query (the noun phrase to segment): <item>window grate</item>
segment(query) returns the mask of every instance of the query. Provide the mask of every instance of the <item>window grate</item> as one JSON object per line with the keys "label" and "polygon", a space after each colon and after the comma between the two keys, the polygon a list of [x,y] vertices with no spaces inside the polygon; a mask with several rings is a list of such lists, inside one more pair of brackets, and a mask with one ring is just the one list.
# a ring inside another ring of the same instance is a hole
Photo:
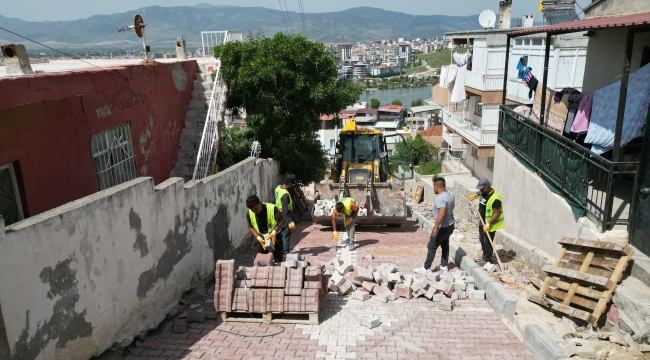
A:
{"label": "window grate", "polygon": [[19,189],[13,164],[8,164],[0,166],[0,216],[4,218],[5,226],[8,226],[24,219],[24,216]]}
{"label": "window grate", "polygon": [[91,142],[91,151],[96,170],[100,191],[133,179],[137,177],[135,159],[130,124],[127,123],[101,133],[93,135]]}

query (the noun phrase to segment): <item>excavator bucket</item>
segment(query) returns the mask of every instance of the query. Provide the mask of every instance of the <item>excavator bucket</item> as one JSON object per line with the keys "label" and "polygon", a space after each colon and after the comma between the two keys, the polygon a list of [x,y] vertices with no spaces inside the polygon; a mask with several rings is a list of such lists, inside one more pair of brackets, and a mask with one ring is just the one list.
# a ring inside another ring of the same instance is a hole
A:
{"label": "excavator bucket", "polygon": [[[315,195],[314,199],[315,203],[319,200],[329,200],[334,202],[342,198],[351,197],[358,201],[361,208],[367,209],[367,215],[363,216],[361,215],[357,216],[356,223],[362,225],[392,225],[397,226],[406,223],[407,216],[406,211],[404,190],[404,181],[393,180],[392,181],[383,183],[353,184],[344,184],[342,192],[339,183],[325,183],[315,184]],[[331,225],[332,218],[331,212],[326,214],[318,211],[316,204],[312,209],[312,218],[314,222],[321,225]],[[343,220],[340,215],[337,219],[337,225],[343,225]]]}

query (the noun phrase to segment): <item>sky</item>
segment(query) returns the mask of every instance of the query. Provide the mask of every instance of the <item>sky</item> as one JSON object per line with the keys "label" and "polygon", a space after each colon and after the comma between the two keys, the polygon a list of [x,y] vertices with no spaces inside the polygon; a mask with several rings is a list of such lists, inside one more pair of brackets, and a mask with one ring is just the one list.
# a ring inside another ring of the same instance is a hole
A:
{"label": "sky", "polygon": [[[17,18],[28,21],[49,21],[72,20],[86,18],[93,15],[119,13],[153,5],[166,6],[191,6],[201,2],[216,5],[253,6],[260,6],[280,10],[279,1],[271,0],[200,0],[196,1],[178,0],[34,0],[22,0],[18,1],[2,0],[3,4],[0,8],[0,15],[11,18]],[[437,15],[466,16],[477,14],[489,8],[498,14],[498,0],[407,0],[403,1],[387,0],[303,0],[305,12],[310,13],[341,11],[353,7],[366,6],[418,15]],[[541,21],[541,14],[536,11],[540,0],[513,0],[513,18],[519,18],[526,14],[535,14],[535,21]],[[289,11],[298,11],[298,0],[281,0],[283,8],[285,3]],[[592,0],[576,0],[583,7],[589,4]]]}

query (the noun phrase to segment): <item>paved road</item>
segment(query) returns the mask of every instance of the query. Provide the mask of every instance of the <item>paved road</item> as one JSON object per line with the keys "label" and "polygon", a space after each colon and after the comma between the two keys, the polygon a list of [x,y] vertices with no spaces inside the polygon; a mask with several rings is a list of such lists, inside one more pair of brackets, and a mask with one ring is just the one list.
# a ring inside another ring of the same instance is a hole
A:
{"label": "paved road", "polygon": [[[225,330],[245,334],[269,334],[278,331],[277,327],[258,324],[224,322],[212,320],[190,324],[189,335],[172,333],[170,329],[165,329],[155,336],[149,336],[126,360],[181,359],[312,359],[316,358],[399,359],[535,359],[484,300],[462,300],[452,312],[439,311],[434,303],[423,298],[408,300],[402,299],[384,304],[372,298],[364,302],[331,294],[327,294],[319,325],[284,325],[285,331],[278,336],[263,338],[248,338],[230,335],[217,330]],[[358,227],[357,232],[357,250],[351,253],[330,242],[331,230],[302,221],[292,237],[292,251],[327,261],[338,253],[360,264],[370,263],[377,264],[388,262],[397,264],[401,271],[410,273],[415,268],[421,266],[425,258],[428,235],[412,221],[400,228],[372,227]],[[370,314],[381,319],[382,324],[373,330],[358,325],[357,318],[360,314]],[[238,259],[238,264],[250,265],[253,253]],[[433,264],[439,264],[440,252]],[[367,259],[370,253],[374,259]]]}

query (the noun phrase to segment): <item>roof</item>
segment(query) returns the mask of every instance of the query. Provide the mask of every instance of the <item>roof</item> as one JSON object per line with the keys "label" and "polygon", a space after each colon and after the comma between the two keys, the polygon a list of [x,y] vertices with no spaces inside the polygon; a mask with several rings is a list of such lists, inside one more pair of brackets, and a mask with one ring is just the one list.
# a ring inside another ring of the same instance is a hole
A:
{"label": "roof", "polygon": [[419,131],[419,134],[424,137],[435,136],[442,136],[443,130],[443,126],[441,125],[431,125],[433,126],[429,126],[426,130],[423,130]]}
{"label": "roof", "polygon": [[357,114],[361,113],[370,114],[378,114],[378,109],[366,108],[362,108],[357,110]]}
{"label": "roof", "polygon": [[344,109],[339,112],[339,115],[355,115],[357,110],[355,109]]}
{"label": "roof", "polygon": [[374,127],[377,128],[396,128],[398,127],[398,123],[394,121],[379,121],[375,123]]}
{"label": "roof", "polygon": [[330,121],[334,119],[334,115],[333,114],[329,115],[325,114],[321,114],[320,119],[322,121]]}
{"label": "roof", "polygon": [[572,21],[575,21],[580,19],[575,9],[556,9],[558,10],[544,11],[543,16],[547,24],[557,24],[564,23]]}
{"label": "roof", "polygon": [[356,116],[355,119],[357,123],[373,123],[377,120],[375,117],[371,116]]}
{"label": "roof", "polygon": [[442,108],[440,105],[424,105],[420,106],[410,107],[411,112],[415,113],[429,111],[438,110]]}
{"label": "roof", "polygon": [[584,19],[553,25],[527,28],[510,32],[507,34],[510,36],[518,36],[528,34],[547,32],[551,32],[564,33],[591,30],[607,29],[634,26],[635,25],[650,25],[650,13],[638,14]]}
{"label": "roof", "polygon": [[404,106],[396,105],[386,105],[379,108],[379,111],[396,112],[401,112],[404,108]]}

